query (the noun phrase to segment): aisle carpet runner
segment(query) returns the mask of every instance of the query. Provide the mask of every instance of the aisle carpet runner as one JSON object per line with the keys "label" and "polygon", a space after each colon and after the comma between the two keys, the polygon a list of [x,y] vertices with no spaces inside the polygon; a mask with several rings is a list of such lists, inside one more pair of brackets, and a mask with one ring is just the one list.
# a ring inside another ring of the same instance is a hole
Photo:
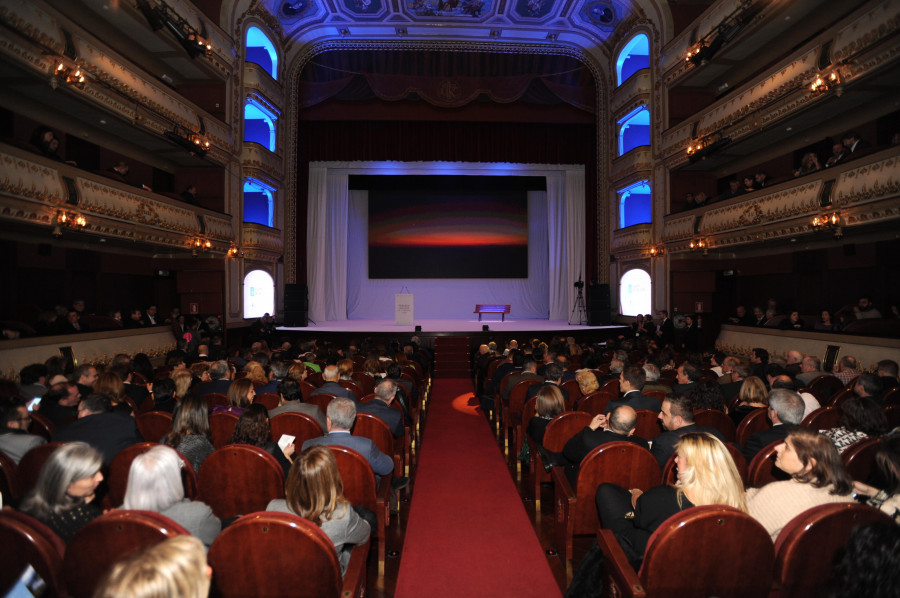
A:
{"label": "aisle carpet runner", "polygon": [[432,390],[425,438],[423,442],[396,590],[395,598],[476,597],[557,597],[561,594],[521,500],[486,420],[477,410],[469,379],[437,379]]}

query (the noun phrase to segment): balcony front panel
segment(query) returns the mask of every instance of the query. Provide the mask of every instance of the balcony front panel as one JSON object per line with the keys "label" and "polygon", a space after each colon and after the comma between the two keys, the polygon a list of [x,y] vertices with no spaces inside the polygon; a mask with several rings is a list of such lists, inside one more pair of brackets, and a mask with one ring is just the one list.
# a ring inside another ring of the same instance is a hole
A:
{"label": "balcony front panel", "polygon": [[244,175],[259,178],[275,184],[283,180],[283,159],[278,155],[269,151],[258,144],[254,143],[244,143],[242,147],[241,159],[241,163]]}
{"label": "balcony front panel", "polygon": [[611,99],[610,113],[616,118],[621,117],[623,112],[626,112],[632,104],[636,105],[641,104],[649,104],[651,91],[651,80],[650,69],[642,69],[630,77],[620,86],[613,91]]}
{"label": "balcony front panel", "polygon": [[653,168],[653,158],[650,146],[641,146],[630,151],[623,155],[613,159],[612,168],[610,176],[612,182],[619,184],[625,183],[627,178],[637,180],[649,178]]}

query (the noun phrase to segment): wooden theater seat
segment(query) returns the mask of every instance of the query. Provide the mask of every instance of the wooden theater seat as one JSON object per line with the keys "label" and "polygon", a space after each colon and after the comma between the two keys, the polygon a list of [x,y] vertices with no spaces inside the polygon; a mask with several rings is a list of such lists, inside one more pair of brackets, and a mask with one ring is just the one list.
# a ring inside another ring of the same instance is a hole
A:
{"label": "wooden theater seat", "polygon": [[209,417],[210,437],[211,442],[216,449],[220,449],[229,443],[233,435],[234,429],[239,418],[236,414],[224,412],[211,414]]}
{"label": "wooden theater seat", "polygon": [[768,595],[773,577],[774,548],[767,531],[749,515],[731,507],[710,505],[690,508],[667,519],[650,537],[640,569],[636,573],[631,567],[615,536],[610,530],[600,529],[596,535],[604,558],[604,595],[625,598],[705,598],[712,596],[735,598],[763,598]]}
{"label": "wooden theater seat", "polygon": [[16,504],[22,495],[19,485],[18,474],[18,467],[11,457],[0,450],[0,495],[3,498],[4,504]]}
{"label": "wooden theater seat", "polygon": [[241,444],[232,444],[217,450],[203,461],[198,478],[198,499],[210,506],[216,516],[222,519],[264,510],[271,500],[284,497],[285,478],[283,468],[272,455],[257,447]]}
{"label": "wooden theater seat", "polygon": [[736,428],[733,420],[727,414],[722,411],[714,409],[701,409],[694,412],[695,423],[699,426],[717,429],[723,436],[726,442],[734,442],[736,437]]}
{"label": "wooden theater seat", "polygon": [[837,503],[816,506],[802,513],[786,524],[777,537],[775,544],[776,557],[774,586],[770,598],[813,598],[827,595],[828,583],[832,572],[833,560],[837,551],[847,544],[850,534],[856,526],[880,522],[893,526],[890,516],[873,507],[854,503]]}
{"label": "wooden theater seat", "polygon": [[150,411],[136,416],[136,423],[140,433],[143,438],[150,441],[158,442],[171,431],[173,416],[171,413],[163,411]]}
{"label": "wooden theater seat", "polygon": [[374,536],[378,538],[378,554],[379,564],[383,565],[386,555],[386,530],[390,515],[390,483],[386,480],[377,485],[375,475],[369,463],[361,454],[344,446],[327,446],[334,454],[344,487],[344,496],[351,504],[364,506],[377,514],[377,529],[372,530]]}
{"label": "wooden theater seat", "polygon": [[655,411],[644,409],[636,410],[637,420],[635,435],[646,440],[652,440],[662,433],[662,427],[659,418],[659,414]]}
{"label": "wooden theater seat", "polygon": [[0,582],[0,588],[9,588],[29,564],[48,585],[47,595],[51,598],[67,596],[62,571],[62,566],[65,549],[65,544],[52,530],[36,519],[14,510],[5,509],[0,511]]}
{"label": "wooden theater seat", "polygon": [[311,395],[307,398],[304,399],[304,402],[316,405],[320,408],[323,414],[327,412],[327,405],[335,398],[335,395],[326,393],[318,393],[320,394]]}
{"label": "wooden theater seat", "polygon": [[133,554],[167,539],[188,533],[183,527],[159,513],[133,510],[113,510],[95,519],[80,529],[73,537],[67,547],[63,563],[63,571],[67,588],[73,598],[91,598],[98,583],[115,563]]}
{"label": "wooden theater seat", "polygon": [[768,420],[766,407],[760,407],[746,415],[741,421],[736,430],[735,444],[744,445],[750,437],[757,432],[771,428],[771,422]]}
{"label": "wooden theater seat", "polygon": [[867,482],[875,467],[875,456],[879,448],[881,441],[881,437],[870,437],[858,441],[845,449],[841,455],[841,459],[848,473],[852,479],[863,482]]}
{"label": "wooden theater seat", "polygon": [[229,401],[227,395],[220,393],[207,393],[204,397],[207,403],[207,406],[210,411],[217,405],[229,406]]}
{"label": "wooden theater seat", "polygon": [[810,393],[814,396],[822,406],[830,405],[834,396],[839,392],[844,390],[844,383],[838,378],[831,375],[821,375],[812,380],[808,385]]}
{"label": "wooden theater seat", "polygon": [[522,416],[526,395],[529,387],[541,384],[536,380],[522,380],[514,385],[510,391],[507,405],[504,405],[503,414],[503,424],[502,429],[506,431],[509,447],[509,457],[514,461],[524,445]]}
{"label": "wooden theater seat", "polygon": [[259,512],[243,516],[223,530],[210,547],[208,560],[213,570],[213,595],[223,598],[267,598],[272,597],[309,598],[355,598],[364,596],[366,588],[366,560],[370,542],[354,547],[346,573],[342,580],[340,566],[333,544],[318,526],[293,514],[273,512]]}
{"label": "wooden theater seat", "polygon": [[841,416],[841,410],[837,407],[831,405],[818,408],[809,413],[801,422],[801,426],[816,430],[830,429],[838,426]]}
{"label": "wooden theater seat", "polygon": [[18,488],[21,496],[25,496],[35,485],[43,465],[54,451],[65,444],[65,442],[56,441],[36,446],[28,451],[22,458],[19,463],[17,468]]}
{"label": "wooden theater seat", "polygon": [[300,454],[302,445],[305,441],[309,439],[318,437],[323,435],[323,431],[317,421],[311,416],[304,413],[296,412],[284,412],[269,420],[272,439],[277,442],[284,433],[295,437],[294,443],[295,449],[295,454]]}
{"label": "wooden theater seat", "polygon": [[[161,444],[154,442],[146,442],[133,445],[121,450],[114,458],[110,464],[107,479],[109,490],[106,498],[112,507],[118,507],[122,505],[126,494],[128,478],[132,462],[138,456]],[[184,487],[185,497],[191,499],[195,498],[197,494],[197,477],[189,460],[182,454],[178,453],[183,465],[181,470],[182,480]]]}
{"label": "wooden theater seat", "polygon": [[591,414],[592,416],[605,413],[609,402],[617,398],[616,394],[602,390],[598,390],[582,397],[578,402],[576,408],[581,411]]}
{"label": "wooden theater seat", "polygon": [[395,450],[395,439],[389,427],[383,420],[372,414],[366,413],[357,413],[352,435],[370,439],[382,453],[392,457],[394,464],[392,477],[402,477],[404,469],[402,447],[400,451]]}
{"label": "wooden theater seat", "polygon": [[[579,411],[569,411],[556,416],[548,423],[543,440],[543,448],[553,453],[561,453],[567,441],[591,423],[592,418],[589,414]],[[540,501],[541,497],[540,489],[542,483],[551,482],[551,475],[545,470],[545,464],[537,445],[534,440],[526,435],[529,446],[529,454],[530,458],[529,469],[534,500]]]}
{"label": "wooden theater seat", "polygon": [[746,484],[749,487],[761,487],[773,481],[789,480],[790,476],[775,466],[776,453],[775,448],[784,442],[784,440],[776,440],[763,448],[754,457],[748,465]]}
{"label": "wooden theater seat", "polygon": [[613,483],[629,489],[636,488],[646,490],[660,483],[661,478],[659,465],[650,451],[630,442],[617,441],[604,444],[592,450],[583,460],[579,468],[576,489],[572,488],[562,467],[554,468],[551,474],[554,484],[557,537],[556,545],[567,561],[572,558],[573,536],[595,534],[599,522],[595,501],[596,488],[602,483]]}
{"label": "wooden theater seat", "polygon": [[49,419],[37,412],[30,412],[31,422],[28,429],[29,433],[43,437],[48,441],[52,440],[52,436],[55,429],[55,426]]}
{"label": "wooden theater seat", "polygon": [[255,395],[254,402],[262,404],[269,411],[279,406],[281,398],[277,393],[263,393]]}

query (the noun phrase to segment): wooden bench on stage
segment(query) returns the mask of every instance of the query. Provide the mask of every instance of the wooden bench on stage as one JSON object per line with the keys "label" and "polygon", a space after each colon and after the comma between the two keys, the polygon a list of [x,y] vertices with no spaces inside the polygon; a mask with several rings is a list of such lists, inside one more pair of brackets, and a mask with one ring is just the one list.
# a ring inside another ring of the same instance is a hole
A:
{"label": "wooden bench on stage", "polygon": [[501,315],[501,321],[505,321],[505,315],[510,313],[510,305],[492,304],[476,304],[475,309],[473,313],[477,313],[479,315],[478,320],[482,321],[482,314],[488,313],[499,314]]}

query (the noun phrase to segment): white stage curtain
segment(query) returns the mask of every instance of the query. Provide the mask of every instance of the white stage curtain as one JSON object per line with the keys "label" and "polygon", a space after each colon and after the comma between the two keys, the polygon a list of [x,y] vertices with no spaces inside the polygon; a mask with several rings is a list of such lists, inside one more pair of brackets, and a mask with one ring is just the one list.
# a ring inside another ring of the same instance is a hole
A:
{"label": "white stage curtain", "polygon": [[[584,269],[584,176],[582,167],[511,166],[508,175],[547,176],[547,192],[535,191],[528,194],[529,224],[529,279],[501,280],[443,279],[415,280],[369,280],[368,275],[367,231],[368,200],[366,191],[348,191],[348,174],[380,174],[379,166],[370,164],[320,163],[310,165],[307,252],[307,269],[310,292],[310,318],[314,321],[327,321],[365,319],[392,320],[394,316],[394,293],[407,292],[414,294],[414,314],[416,318],[477,318],[472,312],[476,303],[511,304],[510,319],[566,319],[575,297],[571,288]],[[405,174],[396,163],[389,163],[386,174]],[[470,165],[472,174],[486,174],[484,165]],[[454,164],[455,174],[469,171]]]}

